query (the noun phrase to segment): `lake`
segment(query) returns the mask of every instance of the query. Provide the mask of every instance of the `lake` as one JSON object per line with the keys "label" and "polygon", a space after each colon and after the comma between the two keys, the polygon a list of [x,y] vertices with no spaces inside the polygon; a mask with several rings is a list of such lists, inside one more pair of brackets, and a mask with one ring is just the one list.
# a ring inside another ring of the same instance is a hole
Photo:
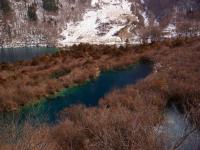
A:
{"label": "lake", "polygon": [[42,47],[25,47],[21,48],[6,48],[0,49],[0,63],[11,63],[19,61],[30,60],[35,57],[41,56],[47,54],[55,53],[57,50],[56,48]]}
{"label": "lake", "polygon": [[[149,75],[152,71],[152,65],[148,64],[138,63],[137,64],[130,66],[125,69],[117,70],[111,70],[103,72],[95,79],[87,82],[81,85],[72,87],[65,89],[61,92],[54,96],[49,97],[41,100],[36,104],[28,105],[22,108],[19,114],[11,113],[0,115],[0,123],[5,124],[9,124],[16,123],[23,126],[24,122],[28,122],[34,125],[39,125],[45,123],[50,125],[54,125],[60,121],[61,121],[59,115],[64,109],[74,105],[82,104],[88,107],[98,107],[99,100],[105,96],[110,92],[115,89],[119,89],[135,83],[139,80],[143,79]],[[186,129],[189,131],[193,128],[189,121],[184,118],[184,113],[183,115],[173,103],[168,107],[164,113],[164,121],[162,126],[155,127],[155,131],[164,133],[167,136],[165,145],[168,149],[178,141],[183,135]],[[196,131],[189,136],[185,141],[180,149],[183,150],[190,150],[188,149],[197,150],[200,148],[200,142],[199,144],[200,136],[199,131]],[[0,131],[2,133],[4,132],[4,128]]]}
{"label": "lake", "polygon": [[59,120],[59,112],[60,112],[66,108],[71,106],[73,105],[82,104],[88,106],[88,107],[97,106],[100,99],[113,90],[116,89],[122,88],[128,85],[133,84],[134,84],[139,80],[144,78],[152,72],[152,66],[148,64],[143,64],[139,63],[134,65],[130,66],[125,69],[117,70],[111,70],[103,72],[100,75],[97,79],[89,81],[79,86],[77,86],[65,89],[56,96],[47,98],[48,99],[43,100],[42,99],[40,103],[33,105],[27,106],[22,109],[20,113],[20,121],[28,120],[32,122],[45,122],[54,123]]}

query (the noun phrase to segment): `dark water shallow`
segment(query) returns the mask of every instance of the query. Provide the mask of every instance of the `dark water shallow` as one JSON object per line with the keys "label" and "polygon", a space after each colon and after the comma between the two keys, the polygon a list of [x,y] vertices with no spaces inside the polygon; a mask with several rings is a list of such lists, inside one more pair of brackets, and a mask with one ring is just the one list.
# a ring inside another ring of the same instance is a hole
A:
{"label": "dark water shallow", "polygon": [[4,63],[3,62],[7,63],[11,63],[19,61],[28,60],[29,60],[35,57],[53,53],[57,51],[56,48],[40,47],[27,47],[22,48],[8,48],[0,49],[0,63]]}

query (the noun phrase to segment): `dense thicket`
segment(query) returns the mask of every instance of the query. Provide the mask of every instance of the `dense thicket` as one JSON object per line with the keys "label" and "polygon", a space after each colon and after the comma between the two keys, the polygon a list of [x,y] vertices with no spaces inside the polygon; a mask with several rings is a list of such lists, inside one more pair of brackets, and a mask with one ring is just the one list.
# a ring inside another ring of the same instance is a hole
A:
{"label": "dense thicket", "polygon": [[3,12],[4,13],[9,13],[11,11],[10,2],[7,0],[0,0],[0,8]]}
{"label": "dense thicket", "polygon": [[29,19],[32,21],[36,21],[37,19],[37,13],[36,15],[37,8],[36,4],[32,4],[32,5],[28,7],[28,13],[27,11]]}
{"label": "dense thicket", "polygon": [[43,2],[43,8],[48,11],[57,11],[58,10],[57,1],[55,0],[42,0]]}
{"label": "dense thicket", "polygon": [[[10,98],[2,96],[11,96],[12,86],[17,88],[13,95],[22,102],[22,98],[19,94],[25,95],[29,98],[33,92],[41,92],[45,87],[50,88],[55,88],[57,80],[51,81],[45,86],[43,82],[52,71],[54,75],[59,73],[58,80],[63,82],[72,81],[74,76],[82,77],[88,74],[88,71],[94,66],[99,66],[101,71],[116,65],[121,66],[129,59],[132,60],[137,56],[140,58],[140,62],[154,62],[154,73],[150,74],[145,80],[139,82],[134,85],[130,85],[124,88],[113,91],[100,100],[99,107],[74,106],[66,109],[60,115],[62,121],[56,125],[50,127],[42,126],[35,129],[29,125],[25,125],[23,132],[15,131],[15,125],[10,124],[4,127],[1,131],[6,131],[0,134],[0,149],[5,150],[25,150],[29,149],[40,150],[176,150],[191,144],[193,150],[199,150],[200,145],[198,134],[194,139],[191,135],[198,133],[200,126],[200,104],[200,71],[199,67],[200,61],[200,48],[199,39],[194,39],[168,41],[135,47],[119,48],[100,46],[81,45],[72,47],[71,51],[61,51],[51,56],[45,56],[37,59],[35,63],[27,62],[23,64],[7,65],[3,63],[0,67],[0,106],[4,108],[3,98],[8,104]],[[172,104],[176,105],[178,110],[183,113],[180,117],[185,114],[185,120],[189,119],[193,127],[186,126],[184,131],[179,130],[180,136],[180,140],[178,135],[170,134],[172,129],[168,129],[168,125],[163,127],[163,123],[166,124],[168,119],[171,125],[171,119],[165,117],[166,108]],[[61,74],[57,71],[64,68],[71,68],[71,77],[66,74]],[[34,88],[39,84],[38,91]],[[9,141],[17,141],[13,144]],[[1,144],[2,141],[8,145]],[[28,77],[33,79],[28,81]],[[10,85],[9,89],[6,84]]]}

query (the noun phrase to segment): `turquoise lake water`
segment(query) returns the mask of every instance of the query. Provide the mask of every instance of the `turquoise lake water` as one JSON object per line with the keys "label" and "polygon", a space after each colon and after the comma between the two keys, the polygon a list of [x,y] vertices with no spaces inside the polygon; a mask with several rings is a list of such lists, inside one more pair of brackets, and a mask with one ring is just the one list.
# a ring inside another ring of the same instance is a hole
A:
{"label": "turquoise lake water", "polygon": [[96,79],[79,86],[68,88],[66,89],[56,96],[43,100],[39,103],[31,106],[27,106],[22,109],[20,113],[20,117],[19,117],[21,121],[28,120],[32,122],[53,122],[53,123],[59,120],[59,112],[60,112],[66,108],[71,106],[73,105],[82,104],[88,106],[88,107],[97,106],[100,99],[113,90],[116,89],[122,88],[130,84],[134,84],[137,81],[144,78],[149,74],[152,72],[152,66],[147,64],[141,64],[137,64],[132,66],[127,68],[128,69],[116,70],[112,70],[101,73],[99,77]]}
{"label": "turquoise lake water", "polygon": [[[0,124],[2,121],[2,126],[6,122],[5,124],[10,124],[14,119],[18,125],[23,125],[23,123],[27,121],[34,125],[38,125],[44,123],[48,123],[49,125],[53,125],[60,121],[59,115],[64,109],[74,105],[81,104],[85,105],[88,107],[98,107],[99,100],[105,96],[110,92],[115,89],[119,89],[131,84],[135,84],[138,80],[143,79],[147,76],[152,72],[152,65],[139,63],[125,69],[119,70],[113,70],[102,72],[98,78],[85,83],[79,86],[69,88],[65,89],[57,95],[46,99],[41,100],[38,104],[26,106],[22,108],[19,114],[11,113],[3,115],[0,115]],[[186,128],[191,130],[192,126],[184,117],[184,114],[181,113],[173,103],[172,105],[167,108],[164,116],[165,118],[164,124],[158,128],[154,128],[159,132],[162,132],[169,136],[167,140],[165,144],[167,148],[171,148],[182,136]],[[199,130],[190,135],[185,141],[180,149],[183,150],[199,150],[200,146],[200,137]],[[0,133],[4,133],[4,128],[2,128],[2,132],[0,129]]]}

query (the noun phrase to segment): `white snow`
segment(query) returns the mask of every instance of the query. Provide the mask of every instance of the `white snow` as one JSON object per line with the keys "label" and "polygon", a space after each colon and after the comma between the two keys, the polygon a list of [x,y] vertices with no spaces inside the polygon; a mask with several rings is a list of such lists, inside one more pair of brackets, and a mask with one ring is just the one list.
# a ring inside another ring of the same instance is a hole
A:
{"label": "white snow", "polygon": [[156,18],[154,21],[154,25],[155,27],[159,27],[160,25],[160,24]]}
{"label": "white snow", "polygon": [[145,27],[149,26],[149,20],[145,11],[142,13],[140,14],[142,15],[144,19],[144,23]]}
{"label": "white snow", "polygon": [[163,31],[163,33],[165,33],[164,37],[167,38],[173,38],[177,36],[176,30],[176,26],[173,24],[169,24]]}
{"label": "white snow", "polygon": [[[67,26],[61,34],[62,37],[66,37],[63,39],[59,39],[58,44],[59,42],[59,46],[71,45],[76,44],[82,43],[103,44],[112,44],[116,42],[122,42],[120,38],[114,35],[116,33],[126,26],[127,20],[127,16],[134,16],[131,11],[131,3],[126,0],[92,0],[91,5],[93,8],[89,10],[87,10],[83,16],[82,20],[78,22],[71,22],[67,24]],[[97,33],[105,33],[102,35]],[[107,30],[105,31],[101,31],[103,30]],[[103,29],[102,28],[103,25]]]}
{"label": "white snow", "polygon": [[99,0],[92,0],[91,2],[91,6],[94,7],[95,7]]}
{"label": "white snow", "polygon": [[141,0],[141,3],[144,4],[145,3],[144,0]]}

